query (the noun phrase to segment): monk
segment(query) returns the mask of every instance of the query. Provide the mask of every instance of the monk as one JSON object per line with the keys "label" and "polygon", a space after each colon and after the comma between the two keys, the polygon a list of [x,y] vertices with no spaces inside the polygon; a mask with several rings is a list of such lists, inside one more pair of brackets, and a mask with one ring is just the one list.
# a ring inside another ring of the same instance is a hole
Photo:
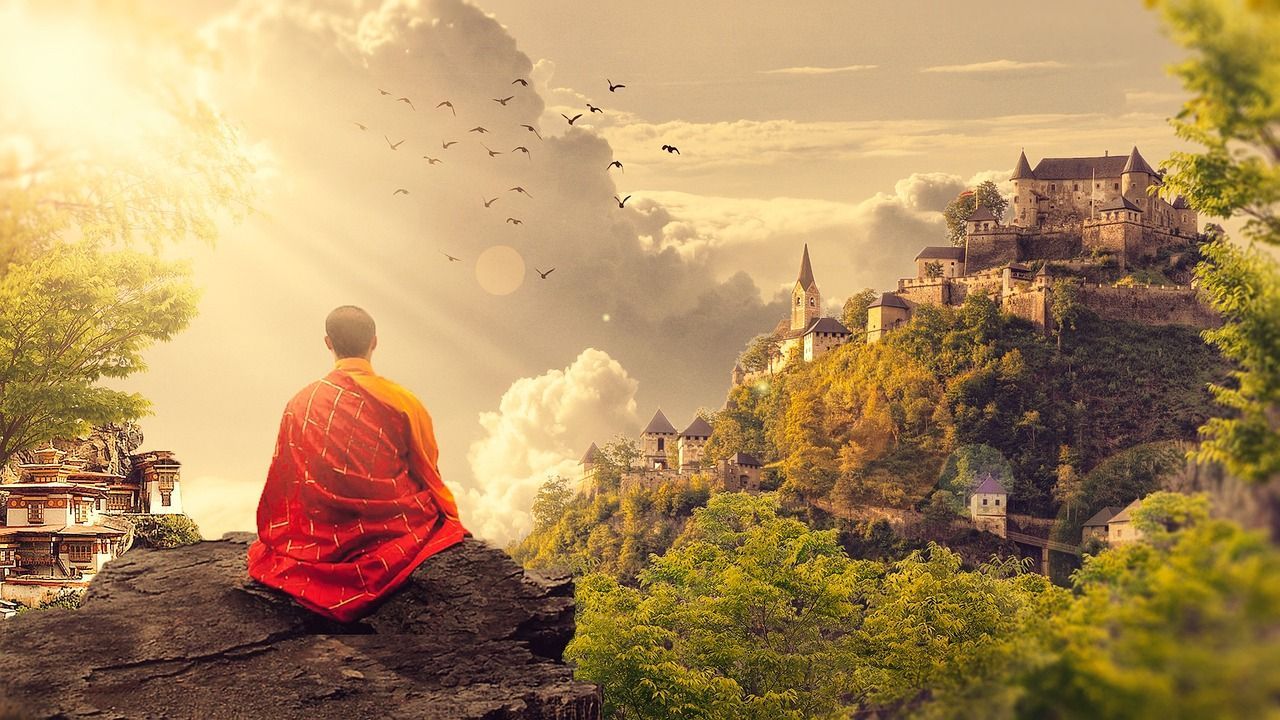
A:
{"label": "monk", "polygon": [[374,372],[369,359],[377,345],[376,326],[370,314],[355,306],[341,306],[327,316],[325,343],[337,361],[330,374],[299,391],[285,408],[264,490],[257,511],[258,539],[248,549],[248,571],[254,579],[291,595],[298,603],[319,614],[343,623],[366,616],[429,557],[458,543],[471,534],[460,521],[455,500],[441,479],[432,419],[419,400],[407,390]]}

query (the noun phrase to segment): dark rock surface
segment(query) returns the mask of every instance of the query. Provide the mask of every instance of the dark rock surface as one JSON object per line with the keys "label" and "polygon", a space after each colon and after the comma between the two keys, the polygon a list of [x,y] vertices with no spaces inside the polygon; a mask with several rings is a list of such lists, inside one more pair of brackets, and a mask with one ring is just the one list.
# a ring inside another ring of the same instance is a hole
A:
{"label": "dark rock surface", "polygon": [[575,681],[560,656],[575,631],[572,579],[542,578],[526,573],[500,549],[471,538],[427,560],[403,587],[365,621],[348,625],[330,622],[294,604],[289,598],[248,579],[244,558],[251,535],[237,532],[218,540],[170,550],[136,549],[112,563],[93,581],[80,610],[30,611],[0,623],[0,718],[300,718],[535,719],[594,720],[600,716],[601,699],[595,686]]}

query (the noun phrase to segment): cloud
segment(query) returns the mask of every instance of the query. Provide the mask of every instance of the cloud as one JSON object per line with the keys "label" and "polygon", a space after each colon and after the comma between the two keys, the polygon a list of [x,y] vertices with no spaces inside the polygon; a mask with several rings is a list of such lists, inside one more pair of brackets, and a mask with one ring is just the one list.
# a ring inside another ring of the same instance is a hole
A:
{"label": "cloud", "polygon": [[549,476],[560,475],[576,482],[580,474],[579,459],[591,442],[605,439],[604,434],[634,429],[638,424],[636,397],[638,382],[606,352],[589,347],[566,367],[515,380],[502,396],[496,411],[485,411],[478,416],[485,435],[470,446],[467,457],[477,483],[463,485],[458,495],[459,511],[465,523],[476,535],[504,545],[527,534],[532,526],[531,507],[539,487]]}
{"label": "cloud", "polygon": [[862,65],[852,65],[837,67],[824,67],[804,66],[788,67],[757,71],[758,74],[771,75],[777,74],[786,75],[821,75],[851,73],[874,69],[879,66],[864,64]]}
{"label": "cloud", "polygon": [[1063,69],[1070,66],[1059,61],[1018,61],[1006,59],[999,59],[991,61],[964,64],[932,66],[923,68],[920,72],[939,73],[1000,73],[1042,70]]}

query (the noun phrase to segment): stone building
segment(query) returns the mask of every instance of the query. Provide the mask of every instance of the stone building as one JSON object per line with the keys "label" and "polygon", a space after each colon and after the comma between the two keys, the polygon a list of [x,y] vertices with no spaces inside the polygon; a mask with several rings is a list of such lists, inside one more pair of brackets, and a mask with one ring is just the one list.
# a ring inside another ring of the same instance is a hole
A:
{"label": "stone building", "polygon": [[1112,517],[1107,524],[1107,539],[1110,545],[1115,546],[1134,542],[1142,537],[1142,532],[1132,525],[1132,513],[1142,505],[1140,499],[1135,499]]}
{"label": "stone building", "polygon": [[1108,506],[1103,508],[1084,522],[1082,532],[1082,542],[1086,542],[1092,539],[1107,541],[1109,532],[1109,522],[1121,509],[1113,506]]}
{"label": "stone building", "polygon": [[[659,407],[639,436],[639,456],[633,465],[622,477],[619,484],[622,492],[637,487],[652,488],[662,483],[693,474],[702,469],[703,449],[712,432],[711,425],[697,414],[683,431],[678,432]],[[582,473],[578,491],[591,497],[599,491],[598,464],[599,447],[593,442],[581,458]]]}
{"label": "stone building", "polygon": [[970,497],[968,504],[971,519],[977,528],[1004,537],[1007,532],[1007,491],[993,474],[987,473],[980,481]]}
{"label": "stone building", "polygon": [[643,466],[649,469],[669,469],[669,456],[677,451],[676,442],[679,434],[659,408],[640,435]]}
{"label": "stone building", "polygon": [[728,458],[719,460],[716,465],[715,472],[718,488],[724,491],[731,492],[743,491],[750,492],[756,492],[760,491],[761,471],[761,462],[751,455],[739,452]]}
{"label": "stone building", "polygon": [[678,468],[681,473],[690,472],[695,472],[701,467],[702,453],[705,444],[712,434],[712,426],[700,416],[695,416],[688,426],[680,433],[677,442]]}
{"label": "stone building", "polygon": [[[1110,264],[1121,269],[1196,241],[1199,218],[1180,196],[1171,202],[1148,190],[1161,188],[1163,181],[1134,147],[1128,156],[1044,158],[1032,169],[1023,152],[1011,177],[1015,190],[1007,225],[984,206],[978,206],[966,221],[965,247],[926,247],[916,258],[916,277],[900,279],[896,290],[881,296],[868,313],[867,339],[874,342],[909,320],[915,307],[922,304],[959,306],[970,293],[985,292],[1007,312],[1025,319],[1046,333],[1052,330],[1051,303],[1054,274],[1049,272],[1050,263],[1079,284],[1078,301],[1105,319],[1211,328],[1220,321],[1198,298],[1196,289],[1189,286],[1125,286],[1083,282],[1083,275]],[[1031,273],[1032,262],[1041,266]]]}

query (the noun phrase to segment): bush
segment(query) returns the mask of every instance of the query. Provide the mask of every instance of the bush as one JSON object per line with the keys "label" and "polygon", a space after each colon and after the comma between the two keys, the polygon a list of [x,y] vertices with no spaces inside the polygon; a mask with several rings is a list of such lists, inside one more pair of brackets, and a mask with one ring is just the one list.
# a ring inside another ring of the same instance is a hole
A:
{"label": "bush", "polygon": [[187,515],[141,515],[133,519],[136,540],[143,546],[159,549],[165,549],[194,544],[202,540],[198,525]]}
{"label": "bush", "polygon": [[38,604],[35,608],[40,610],[54,608],[60,608],[72,610],[78,609],[81,605],[83,597],[83,590],[79,590],[71,588],[63,588],[54,596]]}

